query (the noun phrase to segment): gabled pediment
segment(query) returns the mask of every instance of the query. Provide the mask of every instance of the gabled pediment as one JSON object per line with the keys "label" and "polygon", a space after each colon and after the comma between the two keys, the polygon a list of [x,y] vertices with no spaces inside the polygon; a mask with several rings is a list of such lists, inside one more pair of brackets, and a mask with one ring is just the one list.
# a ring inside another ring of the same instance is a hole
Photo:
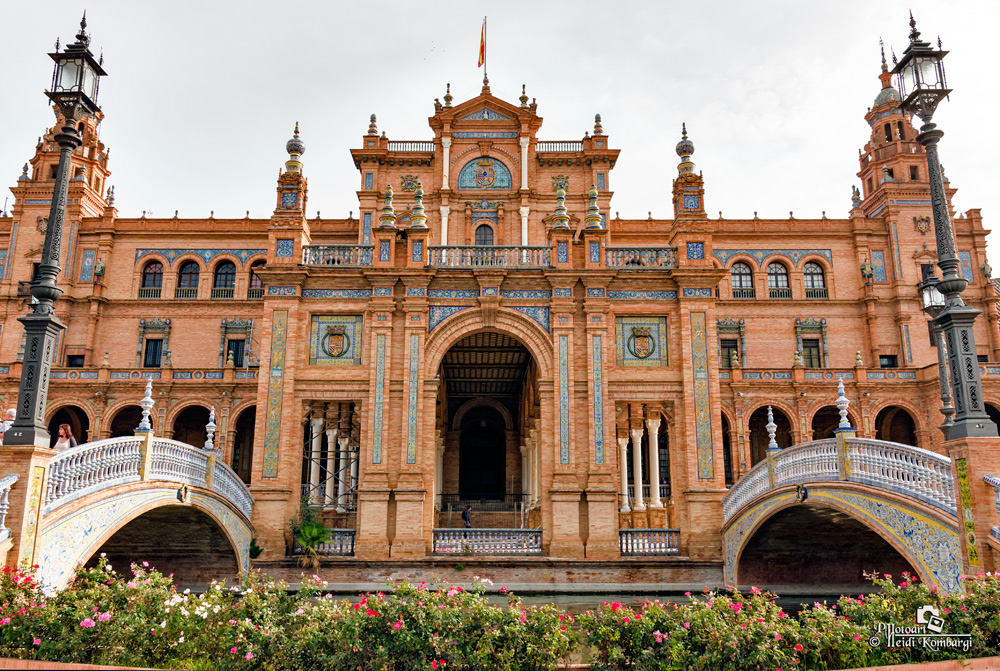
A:
{"label": "gabled pediment", "polygon": [[512,118],[484,106],[482,109],[460,117],[456,120],[462,121],[485,120],[512,121]]}

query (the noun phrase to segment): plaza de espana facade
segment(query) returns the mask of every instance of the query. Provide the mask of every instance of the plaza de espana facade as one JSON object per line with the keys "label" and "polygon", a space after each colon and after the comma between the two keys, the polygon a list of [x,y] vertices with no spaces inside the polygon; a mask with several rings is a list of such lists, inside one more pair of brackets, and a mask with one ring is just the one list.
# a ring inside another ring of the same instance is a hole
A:
{"label": "plaza de espana facade", "polygon": [[[723,495],[766,453],[767,407],[773,408],[779,447],[834,435],[837,380],[843,380],[857,434],[941,451],[941,400],[936,350],[916,285],[936,256],[925,155],[883,64],[880,90],[866,115],[855,197],[845,188],[843,218],[724,219],[710,212],[712,166],[694,167],[695,124],[675,147],[680,160],[671,190],[673,218],[620,219],[612,205],[619,154],[599,115],[580,140],[543,140],[538,106],[523,93],[514,104],[493,96],[487,81],[478,95],[459,104],[435,101],[428,140],[392,141],[373,116],[350,155],[358,171],[357,215],[338,219],[309,217],[304,138],[296,126],[269,219],[119,216],[110,182],[108,151],[97,133],[103,115],[81,122],[83,144],[73,155],[56,315],[64,325],[54,354],[46,423],[71,425],[80,442],[133,433],[147,377],[152,379],[154,432],[200,447],[211,408],[215,411],[217,450],[249,486],[255,501],[252,521],[266,560],[284,557],[292,545],[287,526],[305,497],[333,528],[355,529],[354,556],[360,560],[415,559],[431,555],[434,529],[461,526],[459,511],[472,501],[476,526],[540,529],[543,556],[617,561],[620,529],[678,529],[681,557],[720,562]],[[14,187],[12,210],[0,220],[0,325],[0,397],[7,408],[16,400],[24,343],[18,318],[29,310],[27,285],[40,256],[59,154],[52,127],[45,131]],[[985,395],[992,418],[1000,418],[1000,332],[980,210],[952,213],[969,304],[985,313],[975,326]],[[668,147],[627,159],[648,162]]]}

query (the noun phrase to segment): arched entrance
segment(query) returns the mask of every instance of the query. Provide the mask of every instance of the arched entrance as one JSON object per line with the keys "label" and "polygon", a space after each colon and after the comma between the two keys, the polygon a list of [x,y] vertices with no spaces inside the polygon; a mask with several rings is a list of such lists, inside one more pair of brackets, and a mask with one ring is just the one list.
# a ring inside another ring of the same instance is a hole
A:
{"label": "arched entrance", "polygon": [[813,416],[812,421],[812,440],[818,440],[827,439],[835,437],[835,431],[839,424],[840,418],[838,409],[834,406],[826,406],[817,411]]}
{"label": "arched entrance", "polygon": [[[756,464],[766,457],[769,438],[766,427],[768,422],[767,413],[767,407],[761,407],[753,412],[748,423],[748,429],[750,441],[750,448],[752,464]],[[777,427],[775,437],[778,446],[783,449],[788,447],[792,444],[791,423],[784,413],[776,407],[772,407],[773,419]]]}
{"label": "arched entrance", "polygon": [[884,408],[877,414],[875,422],[875,436],[877,440],[889,441],[918,447],[915,429],[915,423],[911,415],[903,408],[896,406],[889,406]]}
{"label": "arched entrance", "polygon": [[50,436],[50,447],[54,447],[58,437],[59,425],[68,424],[78,444],[82,444],[89,441],[89,419],[85,411],[76,406],[65,406],[58,409],[49,420],[48,429]]}
{"label": "arched entrance", "polygon": [[993,405],[989,403],[985,403],[985,408],[986,412],[990,419],[997,427],[1000,433],[1000,411]]}
{"label": "arched entrance", "polygon": [[208,408],[196,405],[185,408],[173,421],[173,439],[200,448],[204,447],[207,437],[206,426],[209,422],[210,412]]}
{"label": "arched entrance", "polygon": [[116,413],[110,424],[110,438],[134,436],[135,432],[142,420],[142,409],[138,406],[127,406]]}
{"label": "arched entrance", "polygon": [[530,352],[516,337],[498,331],[480,331],[461,338],[448,349],[441,360],[438,414],[439,461],[437,465],[438,527],[461,526],[460,512],[468,505],[473,505],[474,527],[509,528],[529,524],[529,512],[538,507],[538,477],[531,477],[540,471],[540,440],[537,386],[537,367]]}
{"label": "arched entrance", "polygon": [[214,580],[226,579],[230,583],[237,578],[239,573],[236,553],[227,535],[213,518],[194,506],[168,505],[152,509],[129,522],[111,536],[87,561],[87,567],[95,566],[101,553],[106,553],[108,561],[117,572],[127,571],[131,563],[147,562],[163,575],[174,574],[174,583],[181,587],[205,585]]}
{"label": "arched entrance", "polygon": [[236,421],[233,444],[232,467],[238,476],[248,485],[251,481],[251,470],[253,454],[256,406],[250,406],[242,411]]}
{"label": "arched entrance", "polygon": [[725,414],[721,414],[721,425],[723,448],[724,468],[725,484],[728,486],[734,484],[734,457],[732,450],[730,432],[730,424]]}
{"label": "arched entrance", "polygon": [[772,586],[779,585],[827,585],[852,586],[861,591],[870,591],[871,585],[863,573],[875,571],[899,576],[904,570],[916,574],[914,567],[893,547],[876,532],[850,515],[826,505],[810,502],[779,511],[762,524],[745,546],[739,559],[737,580],[740,585]]}

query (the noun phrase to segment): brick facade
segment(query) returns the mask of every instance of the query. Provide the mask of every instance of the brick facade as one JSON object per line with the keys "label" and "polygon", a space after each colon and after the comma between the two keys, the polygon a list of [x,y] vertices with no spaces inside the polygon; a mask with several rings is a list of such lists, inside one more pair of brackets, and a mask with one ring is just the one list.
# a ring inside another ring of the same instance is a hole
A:
{"label": "brick facade", "polygon": [[[503,423],[501,491],[524,504],[528,525],[542,528],[544,554],[566,559],[618,560],[618,528],[679,528],[681,554],[695,560],[720,560],[721,497],[730,483],[752,467],[763,424],[754,412],[773,405],[792,444],[818,437],[842,377],[859,436],[911,441],[942,452],[937,365],[916,285],[935,256],[925,158],[885,74],[881,93],[865,117],[872,131],[859,160],[861,187],[845,219],[729,220],[707,216],[712,181],[696,171],[686,133],[676,149],[682,160],[672,186],[674,219],[625,220],[612,215],[613,169],[619,157],[599,119],[582,140],[552,142],[537,137],[543,120],[525,96],[515,105],[493,97],[488,86],[466,103],[436,102],[429,141],[391,141],[372,123],[351,155],[359,172],[359,218],[308,219],[302,143],[296,128],[271,219],[120,218],[107,187],[109,161],[94,118],[83,122],[83,145],[74,155],[57,314],[63,325],[49,394],[48,421],[69,417],[91,440],[134,428],[114,421],[141,398],[145,375],[154,377],[156,433],[196,437],[201,407],[217,409],[217,448],[248,480],[256,500],[253,520],[266,560],[284,556],[303,485],[326,505],[332,525],[356,527],[359,560],[416,559],[427,555],[447,497],[461,496],[464,478],[490,483],[489,468],[462,467],[463,441],[473,421]],[[13,404],[19,379],[20,317],[29,307],[23,287],[40,255],[58,151],[49,128],[16,186],[11,216],[0,218],[2,325],[0,339],[0,402]],[[953,218],[970,285],[964,299],[988,315],[977,323],[978,351],[987,362],[1000,359],[996,296],[986,274],[986,232],[978,209]],[[983,364],[986,401],[1000,408],[1000,365]],[[631,480],[640,467],[649,490],[624,502],[622,469]],[[503,357],[486,345],[470,345],[480,333],[502,334]],[[182,268],[196,263],[197,283]],[[316,465],[302,462],[308,444]]]}

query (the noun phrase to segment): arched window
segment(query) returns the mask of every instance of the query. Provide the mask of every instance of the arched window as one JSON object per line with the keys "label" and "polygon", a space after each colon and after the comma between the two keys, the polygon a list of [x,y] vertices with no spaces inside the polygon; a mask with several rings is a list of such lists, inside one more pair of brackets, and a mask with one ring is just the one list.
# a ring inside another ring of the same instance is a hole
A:
{"label": "arched window", "polygon": [[200,271],[200,267],[198,263],[194,261],[186,261],[181,266],[178,273],[178,284],[175,293],[175,298],[196,298],[199,281]]}
{"label": "arched window", "polygon": [[746,262],[735,262],[731,268],[731,277],[733,298],[754,298],[753,280],[751,267]]}
{"label": "arched window", "polygon": [[217,289],[224,288],[233,288],[235,285],[236,265],[230,261],[223,261],[216,266],[213,287]]}
{"label": "arched window", "polygon": [[253,263],[250,268],[250,278],[247,296],[248,299],[258,299],[263,298],[264,290],[263,282],[255,271],[262,268],[266,265],[266,261],[262,260],[258,260]]}
{"label": "arched window", "polygon": [[804,267],[805,289],[821,289],[825,288],[825,277],[823,268],[818,263],[812,262],[807,262]]}
{"label": "arched window", "polygon": [[163,266],[161,262],[157,261],[152,261],[144,267],[142,275],[142,288],[146,289],[155,288],[159,288],[162,286],[163,272]]}
{"label": "arched window", "polygon": [[476,228],[475,237],[475,246],[488,246],[493,245],[493,231],[491,227],[485,223]]}
{"label": "arched window", "polygon": [[769,297],[773,299],[778,298],[791,298],[791,291],[789,281],[788,269],[785,265],[779,262],[772,262],[767,266],[768,279]]}

